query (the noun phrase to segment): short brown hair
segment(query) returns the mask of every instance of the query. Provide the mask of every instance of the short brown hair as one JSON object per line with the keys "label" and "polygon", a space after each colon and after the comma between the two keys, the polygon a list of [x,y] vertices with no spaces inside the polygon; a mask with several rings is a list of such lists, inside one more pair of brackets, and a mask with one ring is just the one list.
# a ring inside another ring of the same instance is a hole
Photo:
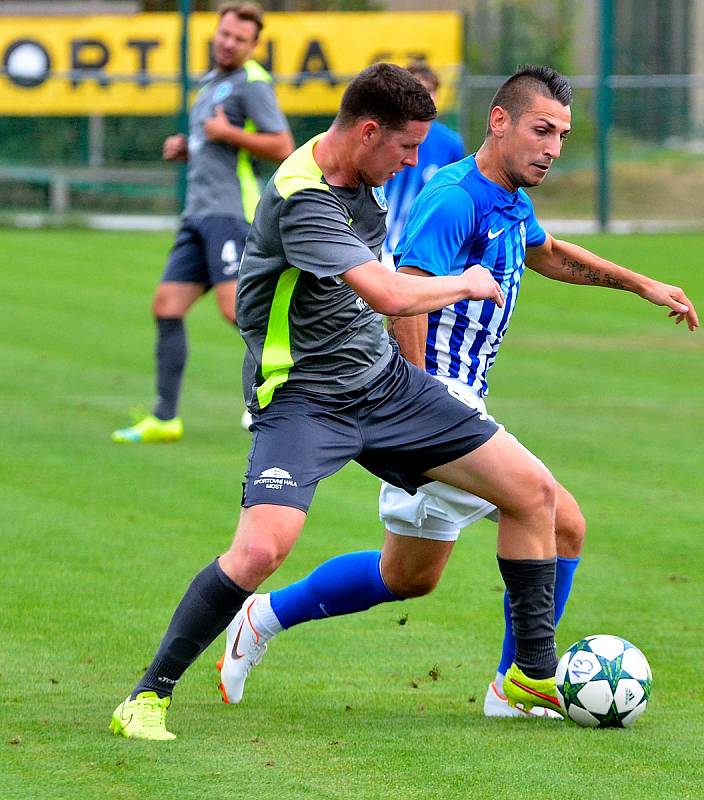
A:
{"label": "short brown hair", "polygon": [[239,20],[253,22],[257,29],[257,39],[264,26],[262,9],[257,3],[251,2],[225,2],[219,6],[218,11],[219,18],[222,19],[226,14],[231,13],[235,14]]}
{"label": "short brown hair", "polygon": [[349,127],[361,119],[370,118],[376,121],[383,128],[402,129],[408,121],[430,121],[436,118],[437,112],[433,101],[429,93],[420,81],[403,68],[389,63],[377,63],[360,72],[347,87],[343,95],[336,121],[341,127]]}
{"label": "short brown hair", "polygon": [[419,80],[428,87],[430,92],[436,92],[439,86],[440,82],[438,74],[424,61],[420,60],[416,60],[408,64],[406,69]]}

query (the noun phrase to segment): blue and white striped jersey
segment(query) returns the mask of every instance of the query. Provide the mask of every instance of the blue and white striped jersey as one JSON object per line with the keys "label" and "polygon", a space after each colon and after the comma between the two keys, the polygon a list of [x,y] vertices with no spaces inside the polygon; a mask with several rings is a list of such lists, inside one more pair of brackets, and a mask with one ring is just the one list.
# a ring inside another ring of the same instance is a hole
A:
{"label": "blue and white striped jersey", "polygon": [[481,175],[473,155],[438,171],[421,192],[412,207],[403,233],[394,253],[396,266],[416,266],[434,275],[457,275],[476,263],[490,270],[505,296],[505,308],[499,308],[491,301],[462,301],[429,314],[426,350],[426,369],[430,374],[461,379],[483,398],[488,392],[486,376],[494,362],[514,309],[525,264],[526,247],[539,246],[545,241],[546,234],[536,219],[531,200],[522,188],[512,193]]}

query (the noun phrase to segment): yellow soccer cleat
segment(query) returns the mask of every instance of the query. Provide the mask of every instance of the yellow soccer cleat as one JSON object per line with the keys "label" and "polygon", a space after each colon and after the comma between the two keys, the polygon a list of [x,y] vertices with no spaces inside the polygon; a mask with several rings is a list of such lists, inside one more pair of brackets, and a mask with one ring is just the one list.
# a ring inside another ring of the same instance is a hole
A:
{"label": "yellow soccer cleat", "polygon": [[121,735],[127,738],[144,739],[158,741],[166,741],[176,739],[175,735],[167,730],[165,721],[167,711],[171,703],[171,697],[159,698],[155,692],[150,691],[139,692],[133,700],[128,696],[114,711],[109,729],[114,735]]}
{"label": "yellow soccer cleat", "polygon": [[114,431],[111,436],[112,441],[118,443],[157,443],[174,442],[180,440],[183,435],[183,422],[179,416],[169,420],[161,420],[153,415],[149,415],[130,427]]}
{"label": "yellow soccer cleat", "polygon": [[517,665],[513,663],[504,677],[503,690],[510,706],[515,708],[519,703],[525,712],[529,712],[536,706],[546,708],[564,715],[558,700],[555,677],[536,679],[527,677]]}

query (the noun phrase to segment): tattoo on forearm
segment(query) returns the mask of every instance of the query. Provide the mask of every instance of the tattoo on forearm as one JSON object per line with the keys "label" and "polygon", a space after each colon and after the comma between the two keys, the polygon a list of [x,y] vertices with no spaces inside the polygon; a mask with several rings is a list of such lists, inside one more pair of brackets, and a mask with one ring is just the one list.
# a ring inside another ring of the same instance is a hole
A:
{"label": "tattoo on forearm", "polygon": [[562,259],[562,266],[575,277],[580,277],[589,282],[595,285],[602,285],[608,288],[619,289],[624,289],[623,281],[608,272],[604,272],[593,268],[579,261],[570,259],[565,256]]}

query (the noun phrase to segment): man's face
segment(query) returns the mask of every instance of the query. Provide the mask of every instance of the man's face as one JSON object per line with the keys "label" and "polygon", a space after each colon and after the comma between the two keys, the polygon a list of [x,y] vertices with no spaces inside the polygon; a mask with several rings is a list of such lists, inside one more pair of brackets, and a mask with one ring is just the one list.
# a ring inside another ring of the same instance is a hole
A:
{"label": "man's face", "polygon": [[502,171],[513,188],[537,186],[542,183],[554,159],[559,158],[564,140],[570,131],[571,113],[570,108],[553,99],[535,93],[531,103],[515,123],[506,113],[507,120],[500,143],[501,153],[503,162]]}
{"label": "man's face", "polygon": [[415,166],[418,161],[418,147],[426,138],[431,122],[410,121],[401,129],[394,130],[381,128],[376,122],[366,122],[362,129],[364,147],[362,161],[358,168],[359,175],[364,183],[370,186],[381,186],[406,166]]}
{"label": "man's face", "polygon": [[239,69],[252,54],[258,42],[258,33],[256,23],[246,20],[241,20],[233,13],[227,13],[221,19],[215,33],[213,45],[214,61],[218,68],[227,71]]}

